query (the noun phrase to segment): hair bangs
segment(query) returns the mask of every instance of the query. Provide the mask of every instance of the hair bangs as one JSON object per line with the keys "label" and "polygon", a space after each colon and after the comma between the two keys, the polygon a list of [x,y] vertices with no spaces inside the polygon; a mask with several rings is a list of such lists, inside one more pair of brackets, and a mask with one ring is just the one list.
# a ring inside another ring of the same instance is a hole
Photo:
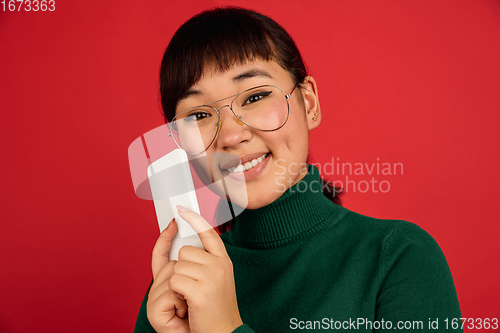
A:
{"label": "hair bangs", "polygon": [[206,45],[203,49],[204,65],[208,64],[213,66],[220,71],[224,71],[235,65],[244,63],[255,59],[270,60],[275,60],[274,46],[261,25],[254,19],[247,15],[241,15],[240,17],[222,12],[222,17],[215,17],[214,22],[210,22],[211,27],[205,27],[200,45]]}

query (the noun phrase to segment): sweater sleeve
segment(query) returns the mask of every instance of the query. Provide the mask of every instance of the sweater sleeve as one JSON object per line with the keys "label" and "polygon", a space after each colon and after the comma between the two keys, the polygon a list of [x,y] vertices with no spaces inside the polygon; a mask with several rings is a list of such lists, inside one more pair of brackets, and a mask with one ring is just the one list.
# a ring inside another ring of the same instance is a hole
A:
{"label": "sweater sleeve", "polygon": [[387,332],[397,330],[408,332],[462,332],[462,329],[452,330],[451,325],[452,318],[461,318],[460,309],[451,273],[443,253],[434,239],[426,232],[415,224],[401,221],[384,240],[382,264],[380,271],[381,286],[377,299],[375,320],[380,322],[385,321],[386,326],[374,331],[381,332]]}
{"label": "sweater sleeve", "polygon": [[147,317],[147,310],[146,306],[148,298],[148,294],[146,294],[142,302],[136,322],[134,333],[156,333],[155,329],[152,327]]}

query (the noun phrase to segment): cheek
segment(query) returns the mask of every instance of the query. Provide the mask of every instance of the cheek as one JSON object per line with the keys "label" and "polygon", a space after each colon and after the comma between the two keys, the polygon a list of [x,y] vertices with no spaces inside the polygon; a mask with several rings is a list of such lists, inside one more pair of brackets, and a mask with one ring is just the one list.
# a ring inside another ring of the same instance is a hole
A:
{"label": "cheek", "polygon": [[190,162],[197,174],[201,181],[206,185],[208,185],[212,183],[222,179],[224,177],[220,168],[221,165],[232,162],[239,161],[238,156],[230,153],[217,153],[213,147],[210,147],[207,151],[200,155],[191,158]]}
{"label": "cheek", "polygon": [[195,171],[197,175],[203,183],[203,184],[207,185],[212,183],[213,181],[212,176],[210,170],[209,161],[207,156],[200,156],[202,157],[198,157],[190,159],[190,163]]}
{"label": "cheek", "polygon": [[287,168],[292,178],[300,174],[305,167],[309,149],[309,132],[305,116],[305,112],[300,108],[295,110],[291,110],[289,121],[284,127],[284,128],[288,126],[282,137],[282,144],[287,146],[283,150],[287,152],[286,156],[281,157],[286,159]]}
{"label": "cheek", "polygon": [[285,126],[277,132],[281,131],[280,135],[278,139],[281,140],[282,144],[285,145],[290,152],[298,157],[308,153],[308,149],[309,139],[308,128],[304,110],[300,108],[293,110],[291,108],[289,118]]}
{"label": "cheek", "polygon": [[[190,162],[198,177],[201,181],[201,183],[195,182],[195,189],[206,188],[210,189],[207,191],[203,190],[196,193],[202,197],[200,198],[205,198],[208,203],[213,202],[214,195],[218,196],[217,200],[226,198],[228,194],[231,196],[231,201],[232,201],[241,206],[245,206],[247,202],[247,197],[246,186],[244,182],[235,181],[224,175],[220,169],[220,165],[224,165],[225,163],[239,161],[238,157],[236,155],[225,153],[215,153],[211,151],[207,151],[208,155],[191,159]],[[201,200],[198,204],[203,205],[205,200]]]}

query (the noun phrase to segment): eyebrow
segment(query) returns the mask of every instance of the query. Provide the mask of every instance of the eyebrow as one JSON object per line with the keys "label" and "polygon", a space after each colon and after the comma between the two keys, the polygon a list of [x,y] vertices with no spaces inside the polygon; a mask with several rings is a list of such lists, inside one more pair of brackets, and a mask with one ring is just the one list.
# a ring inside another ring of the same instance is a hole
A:
{"label": "eyebrow", "polygon": [[191,89],[179,97],[178,101],[184,100],[185,99],[191,96],[195,96],[204,94],[199,90]]}
{"label": "eyebrow", "polygon": [[233,76],[233,81],[237,81],[235,82],[241,81],[245,79],[254,77],[259,76],[267,77],[269,78],[273,78],[267,71],[258,69],[252,69],[238,75],[234,77]]}
{"label": "eyebrow", "polygon": [[[231,79],[235,82],[240,82],[246,79],[260,76],[264,77],[273,78],[267,71],[258,69],[251,69],[249,70],[244,72],[240,74],[239,74]],[[203,95],[203,94],[202,90],[190,89],[177,100],[180,101],[192,96],[196,96]]]}

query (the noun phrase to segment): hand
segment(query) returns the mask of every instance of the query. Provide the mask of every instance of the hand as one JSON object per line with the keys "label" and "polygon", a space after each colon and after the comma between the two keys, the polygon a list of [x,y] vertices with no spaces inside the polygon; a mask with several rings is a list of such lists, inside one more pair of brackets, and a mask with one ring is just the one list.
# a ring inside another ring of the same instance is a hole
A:
{"label": "hand", "polygon": [[174,268],[176,261],[169,261],[168,257],[172,240],[177,232],[177,225],[173,219],[159,237],[153,250],[152,259],[152,270],[154,280],[148,296],[147,309],[147,315],[150,322],[153,327],[157,332],[162,333],[174,332],[185,333],[191,332],[189,328],[189,323],[186,316],[188,307],[186,301],[180,299],[170,290],[169,283],[170,279],[174,273]]}
{"label": "hand", "polygon": [[190,246],[183,246],[179,252],[178,261],[173,266],[173,274],[169,275],[168,289],[187,302],[188,309],[189,327],[193,333],[220,333],[231,332],[243,324],[240,317],[237,304],[232,264],[220,237],[205,219],[196,213],[178,205],[179,214],[198,234],[205,250]]}

